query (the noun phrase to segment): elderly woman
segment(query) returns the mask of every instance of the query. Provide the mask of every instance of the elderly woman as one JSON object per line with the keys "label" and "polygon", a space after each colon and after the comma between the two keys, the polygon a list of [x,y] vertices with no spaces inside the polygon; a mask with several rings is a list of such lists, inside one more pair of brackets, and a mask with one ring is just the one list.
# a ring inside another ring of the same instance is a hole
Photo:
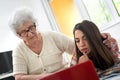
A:
{"label": "elderly woman", "polygon": [[16,80],[34,80],[39,79],[39,78],[44,76],[48,74],[45,73],[49,73],[54,72],[58,70],[63,69],[65,66],[65,64],[63,64],[63,58],[62,54],[65,52],[69,53],[73,53],[72,52],[74,48],[74,41],[70,38],[66,36],[65,35],[58,32],[47,31],[45,32],[38,32],[36,24],[36,20],[33,15],[31,11],[32,10],[26,9],[28,8],[24,8],[16,11],[14,15],[10,18],[10,22],[9,25],[10,27],[17,36],[23,40],[18,44],[18,45],[13,51],[13,72]]}
{"label": "elderly woman", "polygon": [[9,25],[10,27],[17,36],[22,39],[22,40],[18,45],[13,51],[13,72],[16,80],[34,80],[39,79],[45,76],[50,74],[51,73],[59,70],[65,68],[65,64],[63,64],[63,58],[62,54],[65,52],[70,53],[70,55],[73,51],[74,47],[74,43],[73,39],[72,39],[61,33],[52,31],[39,32],[37,29],[36,22],[36,20],[33,15],[32,11],[26,8],[21,9],[17,10],[13,16],[11,16],[9,23]]}

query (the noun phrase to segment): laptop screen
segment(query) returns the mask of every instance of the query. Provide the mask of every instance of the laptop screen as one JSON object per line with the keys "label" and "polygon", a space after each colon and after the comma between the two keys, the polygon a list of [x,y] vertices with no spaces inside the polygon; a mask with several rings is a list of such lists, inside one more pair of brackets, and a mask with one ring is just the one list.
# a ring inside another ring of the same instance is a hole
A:
{"label": "laptop screen", "polygon": [[6,51],[4,52],[0,52],[0,74],[9,73],[13,71],[12,60],[12,51]]}

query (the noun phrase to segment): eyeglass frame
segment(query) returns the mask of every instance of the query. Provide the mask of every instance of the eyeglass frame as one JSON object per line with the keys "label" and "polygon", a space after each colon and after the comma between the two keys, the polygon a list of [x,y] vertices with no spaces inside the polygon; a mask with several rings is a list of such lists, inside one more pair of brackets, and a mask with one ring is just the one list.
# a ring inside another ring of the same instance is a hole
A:
{"label": "eyeglass frame", "polygon": [[31,25],[26,29],[22,31],[17,33],[18,35],[22,37],[26,37],[28,35],[28,31],[29,32],[33,33],[31,32],[36,31],[36,24],[34,23],[35,24]]}

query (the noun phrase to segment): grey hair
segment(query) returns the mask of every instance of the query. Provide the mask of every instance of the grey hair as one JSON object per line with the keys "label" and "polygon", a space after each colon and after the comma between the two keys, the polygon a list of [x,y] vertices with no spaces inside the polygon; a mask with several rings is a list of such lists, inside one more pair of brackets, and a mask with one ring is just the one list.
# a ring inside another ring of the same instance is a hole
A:
{"label": "grey hair", "polygon": [[36,23],[36,19],[33,15],[32,10],[31,10],[28,8],[24,8],[26,7],[18,9],[11,15],[13,16],[10,16],[8,23],[9,26],[15,34],[16,35],[18,36],[17,31],[19,27],[23,25],[23,24],[29,20],[30,20],[34,23]]}

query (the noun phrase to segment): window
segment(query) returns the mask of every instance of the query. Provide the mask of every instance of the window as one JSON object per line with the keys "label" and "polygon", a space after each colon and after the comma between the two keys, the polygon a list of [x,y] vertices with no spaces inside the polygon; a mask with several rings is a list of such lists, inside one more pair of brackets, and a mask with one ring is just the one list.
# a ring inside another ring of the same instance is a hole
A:
{"label": "window", "polygon": [[76,23],[80,22],[82,20],[78,11],[75,4],[74,5],[74,0],[52,0],[50,3],[51,8],[57,23],[59,28],[61,32],[71,37],[73,37],[73,32],[72,34],[73,30],[73,29]]}
{"label": "window", "polygon": [[83,13],[82,14],[81,16],[83,20],[86,19],[90,20],[96,23],[100,30],[103,30],[119,22],[120,21],[119,16],[120,18],[120,0],[75,0],[75,3],[78,9],[79,13]]}
{"label": "window", "polygon": [[113,0],[114,7],[116,8],[116,12],[117,10],[119,17],[120,15],[120,0]]}
{"label": "window", "polygon": [[83,0],[85,6],[87,10],[91,20],[97,24],[98,25],[104,24],[111,21],[111,16],[107,9],[103,0]]}

